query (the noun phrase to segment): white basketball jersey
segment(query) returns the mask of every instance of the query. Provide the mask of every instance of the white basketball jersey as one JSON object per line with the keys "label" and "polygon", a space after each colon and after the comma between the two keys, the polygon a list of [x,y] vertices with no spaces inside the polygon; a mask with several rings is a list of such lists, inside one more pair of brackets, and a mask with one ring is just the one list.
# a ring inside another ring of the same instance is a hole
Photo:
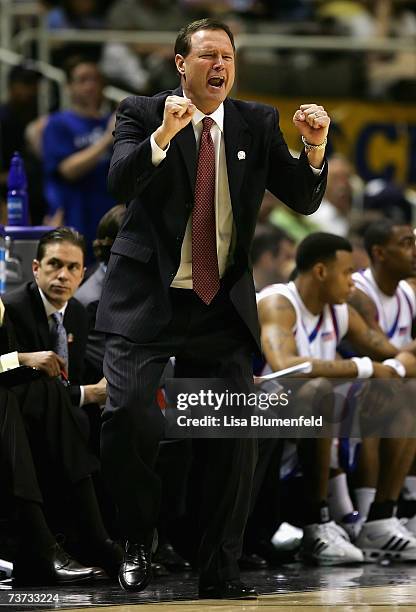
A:
{"label": "white basketball jersey", "polygon": [[393,296],[386,295],[381,291],[376,282],[370,268],[364,270],[353,274],[353,278],[356,288],[364,292],[373,302],[377,311],[377,320],[381,328],[391,342],[396,348],[400,348],[411,341],[412,322],[416,314],[416,300],[413,288],[404,280],[400,281]]}
{"label": "white basketball jersey", "polygon": [[296,320],[293,331],[299,356],[311,357],[326,360],[334,360],[336,356],[336,349],[338,344],[348,331],[348,308],[346,304],[338,305],[325,305],[323,312],[319,315],[314,315],[307,309],[302,300],[294,282],[286,284],[274,284],[262,290],[257,297],[257,302],[272,295],[282,295],[290,301],[296,313]]}

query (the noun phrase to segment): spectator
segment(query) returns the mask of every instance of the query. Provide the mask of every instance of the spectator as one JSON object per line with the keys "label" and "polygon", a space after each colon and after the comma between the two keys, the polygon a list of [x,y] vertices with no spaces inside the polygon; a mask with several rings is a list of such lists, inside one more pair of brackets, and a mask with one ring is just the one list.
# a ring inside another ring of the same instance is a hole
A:
{"label": "spectator", "polygon": [[366,186],[364,191],[363,206],[365,214],[368,218],[373,220],[386,218],[390,219],[398,224],[412,224],[412,205],[402,188],[392,182],[381,179],[372,179]]}
{"label": "spectator", "polygon": [[7,178],[11,158],[14,152],[18,151],[23,154],[28,178],[29,199],[30,213],[32,223],[36,224],[40,222],[45,212],[45,203],[42,193],[43,187],[41,179],[41,168],[39,160],[26,149],[25,136],[25,130],[29,123],[37,117],[38,109],[37,103],[39,82],[41,77],[39,73],[32,68],[30,64],[23,64],[12,67],[8,76],[8,90],[6,103],[0,106],[0,197],[4,201],[7,190]]}
{"label": "spectator", "polygon": [[257,226],[256,230],[256,234],[253,241],[251,251],[253,267],[253,275],[256,291],[260,291],[265,287],[270,284],[287,282],[292,271],[295,265],[295,248],[294,241],[290,238],[288,234],[279,228],[267,224]]}
{"label": "spectator", "polygon": [[47,16],[47,27],[50,29],[66,29],[70,28],[81,29],[98,29],[103,27],[104,23],[104,19],[97,0],[63,0],[60,6],[51,9]]}
{"label": "spectator", "polygon": [[106,185],[112,144],[113,117],[107,112],[102,112],[103,94],[103,79],[95,63],[78,57],[73,59],[68,66],[68,75],[72,106],[70,110],[56,113],[51,116],[46,126],[43,137],[44,164],[46,181],[45,186],[48,209],[47,223],[53,225],[67,224],[82,232],[86,239],[88,252],[90,259],[92,254],[91,244],[94,239],[99,220],[106,211],[115,203],[108,193]]}
{"label": "spectator", "polygon": [[321,230],[333,233],[343,237],[347,237],[350,227],[350,214],[352,206],[352,183],[351,185],[352,171],[351,165],[345,158],[340,155],[335,155],[330,158],[328,165],[328,180],[325,194],[319,210],[310,216],[310,220],[319,226]]}
{"label": "spectator", "polygon": [[[142,94],[149,90],[156,91],[175,87],[177,83],[177,77],[171,63],[171,45],[165,46],[155,43],[125,45],[117,43],[109,43],[104,47],[102,59],[102,68],[107,77],[117,84]],[[167,0],[115,0],[107,14],[107,25],[112,29],[142,31],[177,31],[184,21],[184,15],[175,2]]]}

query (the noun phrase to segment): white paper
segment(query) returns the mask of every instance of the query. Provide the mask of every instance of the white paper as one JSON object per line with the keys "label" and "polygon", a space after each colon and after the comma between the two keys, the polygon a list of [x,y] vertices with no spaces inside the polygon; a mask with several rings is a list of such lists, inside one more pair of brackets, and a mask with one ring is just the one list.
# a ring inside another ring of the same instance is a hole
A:
{"label": "white paper", "polygon": [[299,373],[310,373],[312,369],[312,364],[309,362],[303,362],[303,363],[281,370],[262,376],[254,376],[254,383],[260,383],[266,381],[288,376]]}

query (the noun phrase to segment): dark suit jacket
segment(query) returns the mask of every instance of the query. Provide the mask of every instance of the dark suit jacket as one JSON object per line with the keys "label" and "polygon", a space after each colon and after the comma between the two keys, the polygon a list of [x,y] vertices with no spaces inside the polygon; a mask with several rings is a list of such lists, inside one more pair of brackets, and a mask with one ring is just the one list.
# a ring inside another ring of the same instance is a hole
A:
{"label": "dark suit jacket", "polygon": [[[17,345],[16,350],[20,352],[33,352],[53,349],[50,336],[47,317],[39,291],[35,282],[30,282],[13,291],[2,296],[7,314],[13,326]],[[88,331],[88,323],[87,314],[83,306],[76,299],[71,298],[66,309],[63,322],[69,338],[68,347],[68,373],[71,384],[70,389],[72,403],[78,407],[80,399],[80,391],[79,386],[83,380],[84,361]]]}
{"label": "dark suit jacket", "polygon": [[[191,123],[173,138],[165,160],[157,168],[152,165],[150,136],[162,122],[165,100],[169,94],[183,95],[180,89],[151,97],[129,97],[121,103],[118,111],[113,154],[109,176],[109,187],[118,201],[128,203],[125,219],[113,245],[102,296],[97,312],[97,330],[123,335],[137,342],[150,341],[171,319],[169,288],[179,267],[182,243],[188,219],[193,206],[197,161],[196,143]],[[327,166],[318,178],[312,173],[304,152],[298,161],[290,155],[280,130],[277,110],[262,104],[227,99],[224,104],[224,133],[228,178],[236,235],[233,262],[227,273],[231,301],[259,344],[259,331],[255,296],[249,253],[258,211],[266,188],[299,213],[310,214],[317,210],[325,190]],[[245,159],[239,159],[238,151],[245,151]]]}

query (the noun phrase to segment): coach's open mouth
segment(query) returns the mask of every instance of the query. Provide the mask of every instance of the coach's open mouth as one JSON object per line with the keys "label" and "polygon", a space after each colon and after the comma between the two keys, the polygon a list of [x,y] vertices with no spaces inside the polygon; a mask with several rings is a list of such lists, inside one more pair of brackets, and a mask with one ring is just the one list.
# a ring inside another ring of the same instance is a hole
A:
{"label": "coach's open mouth", "polygon": [[219,89],[222,87],[225,81],[224,77],[220,76],[213,76],[215,77],[210,77],[208,80],[208,84],[212,87]]}

